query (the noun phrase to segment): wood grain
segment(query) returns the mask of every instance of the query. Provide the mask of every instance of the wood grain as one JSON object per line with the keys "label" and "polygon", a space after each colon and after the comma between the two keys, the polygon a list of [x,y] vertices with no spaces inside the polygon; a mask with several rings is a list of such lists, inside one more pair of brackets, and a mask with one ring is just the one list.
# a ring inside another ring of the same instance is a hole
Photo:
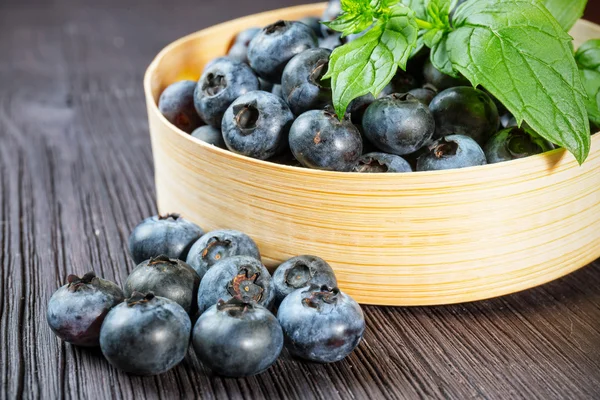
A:
{"label": "wood grain", "polygon": [[291,359],[287,354],[266,374],[246,379],[223,379],[209,375],[191,351],[182,364],[163,376],[151,378],[132,377],[112,369],[97,351],[84,350],[60,343],[44,323],[47,299],[70,272],[83,273],[91,269],[121,285],[133,266],[127,256],[124,239],[140,219],[156,212],[152,160],[142,85],[142,73],[158,50],[177,38],[220,21],[263,10],[297,4],[302,1],[223,2],[210,0],[169,2],[150,0],[144,2],[57,0],[51,2],[5,0],[0,3],[0,373],[0,399],[139,399],[204,398],[208,399],[303,398],[340,399],[453,398],[595,399],[600,397],[600,263],[595,263],[562,279],[526,292],[484,302],[441,307],[394,308],[365,307],[367,330],[364,342],[348,360],[332,365],[308,364]]}

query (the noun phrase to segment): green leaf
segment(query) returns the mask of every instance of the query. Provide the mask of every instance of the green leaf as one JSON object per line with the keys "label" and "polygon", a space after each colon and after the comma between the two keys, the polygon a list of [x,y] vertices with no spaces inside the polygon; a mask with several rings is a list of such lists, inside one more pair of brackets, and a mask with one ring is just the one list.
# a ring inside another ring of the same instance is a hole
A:
{"label": "green leaf", "polygon": [[387,22],[377,24],[363,36],[349,43],[334,50],[330,58],[328,73],[322,79],[331,79],[334,105],[338,117],[343,118],[346,110],[352,100],[368,93],[378,95],[394,76],[399,66],[405,69],[407,61],[416,45],[418,30],[415,19],[414,11],[401,4],[396,4],[390,8],[390,14]]}
{"label": "green leaf", "polygon": [[458,0],[427,0],[426,3],[426,8],[428,20],[430,22],[436,27],[446,31],[449,27],[450,29],[449,14],[454,8]]}
{"label": "green leaf", "polygon": [[454,31],[449,33],[446,43],[449,58],[454,68],[464,75],[475,86],[482,85],[507,107],[520,124],[523,119],[537,132],[546,139],[568,149],[581,164],[586,158],[590,149],[590,135],[587,113],[584,101],[586,96],[570,45],[571,39],[545,7],[538,0],[477,0],[463,4],[454,16]]}
{"label": "green leaf", "polygon": [[600,125],[600,39],[594,39],[586,42],[579,48],[575,54],[575,58],[580,71],[582,81],[587,93],[586,107],[588,112],[589,119],[597,125]]}
{"label": "green leaf", "polygon": [[578,19],[582,17],[585,8],[588,0],[542,0],[545,6],[556,19],[564,30],[568,32]]}
{"label": "green leaf", "polygon": [[447,35],[445,32],[442,39],[435,44],[431,49],[430,59],[434,67],[443,73],[454,77],[458,77],[459,75],[455,69],[450,61],[449,56],[447,49]]}
{"label": "green leaf", "polygon": [[359,33],[371,26],[380,5],[380,1],[375,2],[370,0],[342,0],[341,2],[342,12],[335,20],[322,23],[331,29],[342,33],[342,36],[346,36],[352,34]]}
{"label": "green leaf", "polygon": [[426,9],[425,0],[402,0],[401,3],[413,10],[415,13],[416,18],[418,18],[423,20],[427,19],[427,14]]}

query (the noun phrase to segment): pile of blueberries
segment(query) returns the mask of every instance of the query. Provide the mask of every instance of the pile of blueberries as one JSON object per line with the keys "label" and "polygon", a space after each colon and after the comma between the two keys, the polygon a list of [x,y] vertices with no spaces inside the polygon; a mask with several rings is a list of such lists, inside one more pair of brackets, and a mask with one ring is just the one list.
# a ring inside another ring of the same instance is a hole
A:
{"label": "pile of blueberries", "polygon": [[[515,120],[498,101],[485,91],[471,87],[466,79],[448,76],[437,70],[429,60],[429,52],[426,48],[410,60],[406,72],[401,70],[377,98],[369,94],[354,100],[350,105],[345,119],[341,122],[332,110],[331,80],[324,80],[332,50],[357,36],[342,37],[321,24],[319,18],[305,18],[299,21],[280,21],[262,28],[250,28],[238,34],[227,56],[215,59],[207,64],[198,82],[188,80],[176,82],[165,89],[159,99],[159,109],[171,123],[200,140],[245,156],[290,165],[334,171],[377,172],[408,172],[460,168],[517,159],[553,149],[554,145],[540,137],[528,128],[518,128]],[[332,0],[322,20],[331,20],[340,13],[339,0]]]}
{"label": "pile of blueberries", "polygon": [[[351,297],[338,290],[334,270],[320,257],[305,255],[291,258],[280,265],[272,277],[262,263],[258,247],[248,235],[234,230],[218,230],[205,233],[200,227],[176,214],[149,217],[135,228],[129,239],[130,254],[137,266],[128,277],[122,290],[116,284],[98,277],[92,272],[80,277],[69,275],[67,283],[53,294],[48,304],[47,319],[50,328],[64,341],[80,346],[100,346],[102,353],[113,366],[135,375],[156,375],[167,371],[183,361],[191,341],[200,361],[216,374],[234,377],[250,376],[265,371],[276,361],[285,345],[293,356],[315,362],[327,363],[339,361],[351,353],[361,341],[365,328],[365,320],[360,306]],[[270,312],[277,308],[276,316]]]}

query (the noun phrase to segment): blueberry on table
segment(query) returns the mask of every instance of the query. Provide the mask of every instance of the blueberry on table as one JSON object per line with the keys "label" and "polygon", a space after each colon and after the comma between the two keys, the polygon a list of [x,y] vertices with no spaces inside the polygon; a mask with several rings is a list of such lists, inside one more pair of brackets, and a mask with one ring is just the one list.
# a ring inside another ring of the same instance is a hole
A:
{"label": "blueberry on table", "polygon": [[303,23],[308,26],[312,29],[316,36],[320,38],[323,37],[322,26],[324,26],[320,23],[321,19],[318,17],[304,17],[297,21]]}
{"label": "blueberry on table", "polygon": [[194,92],[196,85],[195,81],[183,80],[169,85],[161,94],[158,101],[158,107],[163,116],[171,123],[186,133],[190,133],[199,126],[203,124],[202,120],[196,111],[194,105]]}
{"label": "blueberry on table", "polygon": [[267,26],[258,33],[251,42],[248,51],[248,57],[250,65],[255,72],[262,78],[276,84],[280,83],[283,71],[288,62],[296,55],[310,48],[314,48],[318,46],[317,36],[310,27],[300,22],[294,21],[279,21],[275,23]]}
{"label": "blueberry on table", "polygon": [[448,135],[459,134],[471,137],[482,147],[492,135],[498,131],[499,123],[499,117],[496,105],[486,93],[472,87],[463,86],[447,89],[439,93],[432,101],[429,107],[435,119],[435,131],[434,138],[438,139]]}
{"label": "blueberry on table", "polygon": [[349,120],[340,121],[333,112],[326,110],[311,110],[299,116],[293,124],[290,130],[289,141],[290,148],[295,158],[305,167],[334,171],[351,171],[362,153],[363,145],[360,132]]}
{"label": "blueberry on table", "polygon": [[438,91],[442,91],[449,88],[453,87],[462,86],[466,86],[470,85],[469,81],[463,77],[456,78],[449,75],[443,73],[434,67],[430,60],[426,60],[423,70],[423,74],[425,82],[435,87]]}
{"label": "blueberry on table", "polygon": [[195,241],[201,237],[204,233],[200,227],[193,223],[183,218],[179,214],[171,213],[173,214],[158,215],[147,218],[134,228],[129,238],[129,250],[132,258],[136,264],[160,255],[164,255],[170,258],[177,258],[185,261],[189,249]]}
{"label": "blueberry on table", "polygon": [[270,158],[284,151],[288,146],[288,133],[294,117],[285,101],[274,94],[262,91],[253,91],[241,96],[231,104],[225,113],[222,122],[222,130],[225,143],[230,151],[250,157],[263,160]]}
{"label": "blueberry on table", "polygon": [[412,172],[411,165],[403,158],[397,155],[378,152],[374,152],[363,155],[359,160],[353,171],[355,172],[368,173],[399,173]]}
{"label": "blueberry on table", "polygon": [[283,335],[282,330],[275,316],[267,309],[254,303],[245,303],[235,299],[226,302],[220,301],[201,315],[194,327],[192,335],[192,342],[196,353],[201,362],[217,374],[232,377],[241,377],[254,375],[263,372],[275,363],[283,347]]}
{"label": "blueberry on table", "polygon": [[127,279],[124,288],[125,294],[128,298],[135,292],[145,293],[152,292],[157,296],[164,297],[176,302],[187,312],[191,315],[195,314],[196,308],[197,293],[200,281],[200,277],[189,265],[182,261],[177,259],[170,259],[165,256],[159,256],[148,260],[144,261],[133,270]]}
{"label": "blueberry on table", "polygon": [[417,88],[409,90],[408,93],[414,98],[418,100],[428,107],[437,94],[437,92],[433,86],[427,84],[421,88]]}
{"label": "blueberry on table", "polygon": [[249,28],[239,33],[234,40],[234,42],[228,53],[228,57],[237,61],[248,63],[247,55],[248,47],[250,42],[259,31],[260,33],[260,28],[254,27],[253,28]]}
{"label": "blueberry on table", "polygon": [[367,109],[363,117],[363,126],[367,139],[382,151],[399,155],[409,154],[421,148],[433,135],[435,128],[435,122],[433,116],[428,107],[410,95],[404,95],[396,94],[374,101]]}
{"label": "blueberry on table", "polygon": [[100,335],[100,347],[105,358],[115,367],[128,373],[136,375],[155,375],[168,371],[183,360],[189,345],[191,330],[191,321],[184,309],[174,301],[150,293],[146,294],[135,292],[131,297],[111,310],[103,323]]}
{"label": "blueberry on table", "polygon": [[49,301],[47,311],[47,322],[54,333],[62,340],[77,346],[99,346],[100,330],[102,323],[110,309],[123,301],[124,295],[120,288],[112,282],[97,277],[92,271],[81,277],[74,275],[69,275],[67,284],[59,288],[52,296]]}
{"label": "blueberry on table", "polygon": [[489,164],[518,159],[545,152],[554,149],[554,145],[526,128],[522,128],[512,127],[498,132],[485,144],[484,151]]}
{"label": "blueberry on table", "polygon": [[252,238],[242,232],[234,230],[215,230],[207,233],[197,240],[191,248],[188,254],[186,262],[192,267],[202,279],[207,271],[215,264],[227,258],[235,256],[248,256],[259,260],[261,259],[258,247]]}
{"label": "blueberry on table", "polygon": [[437,140],[429,147],[429,151],[421,155],[417,161],[417,171],[443,170],[461,168],[487,164],[484,152],[477,142],[465,135],[450,135],[438,140]]}
{"label": "blueberry on table", "polygon": [[232,256],[224,259],[213,265],[206,273],[201,281],[198,296],[198,306],[200,314],[221,300],[227,301],[234,298],[244,302],[253,302],[270,309],[275,295],[270,274],[261,262],[253,257],[243,256]]}
{"label": "blueberry on table", "polygon": [[191,135],[192,136],[200,140],[217,147],[225,149],[226,147],[222,134],[220,130],[209,125],[204,125],[194,130]]}
{"label": "blueberry on table", "polygon": [[241,96],[251,91],[258,90],[259,86],[258,78],[247,64],[227,58],[220,58],[205,69],[197,84],[194,94],[194,104],[197,112],[206,123],[216,128],[220,128],[223,115],[232,102]]}
{"label": "blueberry on table", "polygon": [[276,304],[281,303],[286,296],[297,289],[313,285],[322,286],[337,287],[337,282],[334,271],[328,263],[322,259],[318,257],[310,255],[302,255],[289,259],[278,266],[273,275],[273,284],[275,291],[275,300]]}
{"label": "blueberry on table", "polygon": [[309,110],[323,109],[328,105],[332,106],[332,100],[331,83],[330,79],[322,80],[328,69],[331,50],[320,48],[306,50],[292,58],[284,69],[281,84],[283,95],[291,110],[295,115],[299,115]]}
{"label": "blueberry on table", "polygon": [[286,346],[292,355],[315,362],[327,363],[339,361],[349,355],[357,346],[362,339],[365,328],[365,322],[363,313],[358,303],[336,288],[332,289],[327,287],[309,287],[295,290],[285,298],[279,307],[277,317],[283,330]]}

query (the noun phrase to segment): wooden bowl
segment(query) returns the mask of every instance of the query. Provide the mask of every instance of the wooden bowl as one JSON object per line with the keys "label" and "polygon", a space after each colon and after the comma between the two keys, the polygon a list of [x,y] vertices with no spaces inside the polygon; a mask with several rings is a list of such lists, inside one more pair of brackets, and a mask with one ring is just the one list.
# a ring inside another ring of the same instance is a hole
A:
{"label": "wooden bowl", "polygon": [[[586,265],[600,256],[600,134],[593,136],[591,155],[581,167],[573,157],[562,149],[520,160],[466,169],[405,174],[365,174],[329,172],[291,167],[247,158],[206,144],[175,128],[158,112],[157,99],[166,86],[180,79],[198,79],[204,64],[213,58],[225,54],[235,34],[245,28],[265,25],[280,19],[292,19],[321,14],[324,3],[290,8],[249,16],[212,27],[182,38],[162,50],[146,71],[144,83],[154,158],[158,207],[161,213],[178,212],[206,229],[231,228],[246,232],[257,241],[266,265],[272,268],[285,259],[300,254],[315,254],[329,261],[336,271],[341,289],[362,303],[386,305],[431,305],[479,300],[523,290],[555,279]],[[572,32],[577,45],[591,37],[600,37],[600,26],[579,20]]]}

